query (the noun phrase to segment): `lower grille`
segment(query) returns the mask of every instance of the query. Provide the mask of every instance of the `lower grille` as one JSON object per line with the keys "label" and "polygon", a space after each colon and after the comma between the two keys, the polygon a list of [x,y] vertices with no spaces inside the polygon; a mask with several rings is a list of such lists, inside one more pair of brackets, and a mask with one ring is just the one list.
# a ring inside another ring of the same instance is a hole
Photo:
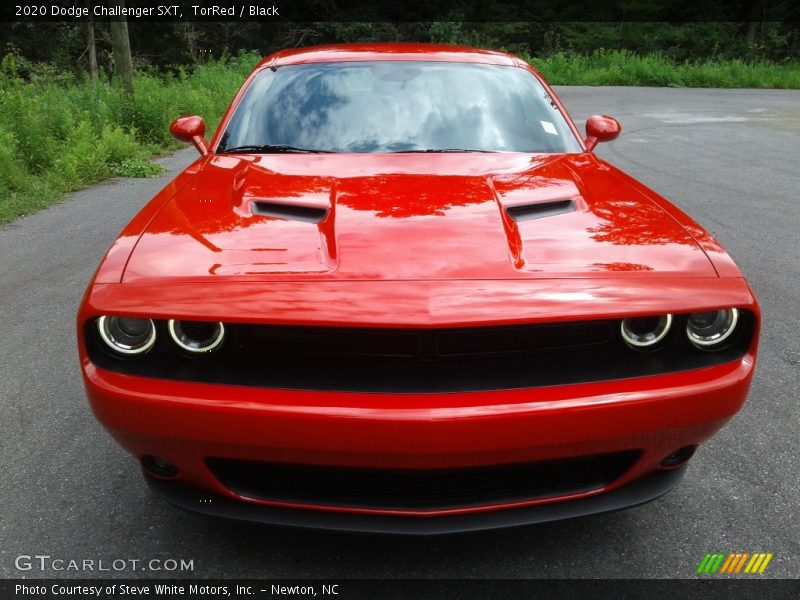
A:
{"label": "lower grille", "polygon": [[326,506],[407,510],[432,510],[498,504],[579,493],[598,489],[614,481],[630,468],[638,456],[637,450],[618,453],[527,463],[482,467],[432,470],[412,469],[381,469],[296,465],[214,458],[207,460],[208,467],[224,486],[243,496],[256,499]]}

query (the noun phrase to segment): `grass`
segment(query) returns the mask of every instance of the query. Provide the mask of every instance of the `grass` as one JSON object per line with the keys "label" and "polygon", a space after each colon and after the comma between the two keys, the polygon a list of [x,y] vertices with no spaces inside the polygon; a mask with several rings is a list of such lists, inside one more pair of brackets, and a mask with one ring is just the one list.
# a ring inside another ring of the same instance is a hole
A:
{"label": "grass", "polygon": [[[0,225],[55,203],[67,193],[113,176],[152,177],[163,171],[149,159],[180,146],[167,132],[170,121],[181,114],[203,114],[211,132],[240,84],[260,57],[251,53],[208,63],[171,75],[139,71],[135,78],[135,92],[132,99],[125,96],[118,85],[76,77],[43,65],[33,65],[10,53],[0,61]],[[700,87],[787,88],[800,89],[800,62],[779,63],[730,60],[677,63],[659,54],[637,55],[623,51],[598,50],[589,55],[557,53],[548,57],[525,57],[554,85],[610,85]]]}
{"label": "grass", "polygon": [[127,97],[118,85],[102,80],[79,79],[46,66],[30,64],[12,54],[7,54],[0,63],[0,225],[57,202],[66,194],[112,176],[149,177],[160,175],[164,169],[149,161],[152,157],[182,146],[169,135],[168,126],[174,118],[183,114],[199,114],[205,116],[208,130],[212,131],[236,91],[260,57],[252,53],[197,66],[191,71],[180,71],[175,76],[142,71],[136,74],[134,98]]}
{"label": "grass", "polygon": [[659,54],[636,55],[630,52],[615,50],[598,50],[589,55],[575,55],[559,53],[549,57],[540,58],[524,57],[538,69],[551,84],[562,85],[595,85],[685,87],[800,89],[800,60],[781,64],[767,61],[746,62],[739,60],[713,60],[678,63]]}

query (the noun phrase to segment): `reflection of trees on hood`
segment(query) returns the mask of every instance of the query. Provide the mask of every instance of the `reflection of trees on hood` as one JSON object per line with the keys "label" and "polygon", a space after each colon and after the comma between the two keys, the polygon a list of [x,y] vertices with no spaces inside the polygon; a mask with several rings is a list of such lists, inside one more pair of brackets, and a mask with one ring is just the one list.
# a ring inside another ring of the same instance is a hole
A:
{"label": "reflection of trees on hood", "polygon": [[377,217],[405,218],[419,216],[442,216],[452,207],[483,203],[492,200],[492,193],[483,177],[470,177],[444,176],[382,175],[380,176],[349,180],[341,186],[337,199],[337,203],[356,210],[374,212]]}
{"label": "reflection of trees on hood", "polygon": [[689,235],[675,236],[675,227],[665,227],[665,219],[671,224],[670,217],[656,206],[646,201],[604,200],[597,200],[590,203],[590,210],[604,222],[588,229],[595,240],[620,245],[661,245],[679,243],[690,245],[694,242]]}
{"label": "reflection of trees on hood", "polygon": [[[200,176],[197,182],[180,191],[162,210],[159,215],[148,227],[148,231],[155,233],[185,233],[193,237],[211,235],[246,228],[274,217],[251,215],[248,208],[244,211],[235,209],[243,208],[247,202],[257,199],[301,198],[310,195],[329,195],[332,185],[329,179],[318,177],[305,177],[271,174],[261,170],[256,170],[246,161],[242,160],[232,172],[222,169],[216,169],[210,164],[205,167],[208,173]],[[196,239],[208,247],[208,239]],[[259,181],[254,181],[247,174],[254,175]]]}

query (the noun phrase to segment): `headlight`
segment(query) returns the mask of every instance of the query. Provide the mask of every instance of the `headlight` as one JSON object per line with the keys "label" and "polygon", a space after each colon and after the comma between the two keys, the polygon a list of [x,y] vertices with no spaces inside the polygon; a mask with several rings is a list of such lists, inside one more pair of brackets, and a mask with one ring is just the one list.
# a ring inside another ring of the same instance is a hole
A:
{"label": "headlight", "polygon": [[97,327],[101,338],[109,348],[118,353],[128,355],[138,355],[143,354],[152,348],[156,340],[156,330],[152,320],[148,319],[125,317],[113,317],[101,316],[97,321]]}
{"label": "headlight", "polygon": [[671,327],[673,318],[671,314],[666,315],[642,317],[624,319],[621,324],[620,330],[623,340],[631,347],[637,349],[649,349],[653,348],[657,345],[665,338]]}
{"label": "headlight", "polygon": [[225,333],[224,325],[220,322],[183,321],[175,320],[168,320],[168,329],[172,340],[181,348],[189,352],[197,354],[209,352],[215,349],[222,343]]}
{"label": "headlight", "polygon": [[721,347],[722,343],[729,338],[736,328],[739,317],[739,311],[735,308],[712,311],[693,313],[688,316],[687,322],[686,333],[690,342],[699,348],[706,350],[715,350]]}

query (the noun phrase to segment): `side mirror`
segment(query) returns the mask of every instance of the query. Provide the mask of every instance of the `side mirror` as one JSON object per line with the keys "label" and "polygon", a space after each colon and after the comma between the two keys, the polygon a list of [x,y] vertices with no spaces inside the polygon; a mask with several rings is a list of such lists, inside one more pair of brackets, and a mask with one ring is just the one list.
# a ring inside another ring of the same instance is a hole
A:
{"label": "side mirror", "polygon": [[175,119],[170,126],[170,133],[179,141],[188,143],[192,143],[202,156],[209,153],[208,144],[204,138],[205,128],[205,123],[202,117],[198,116],[186,116]]}
{"label": "side mirror", "polygon": [[621,126],[619,122],[612,117],[605,115],[593,115],[588,118],[586,122],[586,132],[587,136],[584,141],[588,150],[591,151],[598,143],[612,141],[617,137],[621,131]]}

